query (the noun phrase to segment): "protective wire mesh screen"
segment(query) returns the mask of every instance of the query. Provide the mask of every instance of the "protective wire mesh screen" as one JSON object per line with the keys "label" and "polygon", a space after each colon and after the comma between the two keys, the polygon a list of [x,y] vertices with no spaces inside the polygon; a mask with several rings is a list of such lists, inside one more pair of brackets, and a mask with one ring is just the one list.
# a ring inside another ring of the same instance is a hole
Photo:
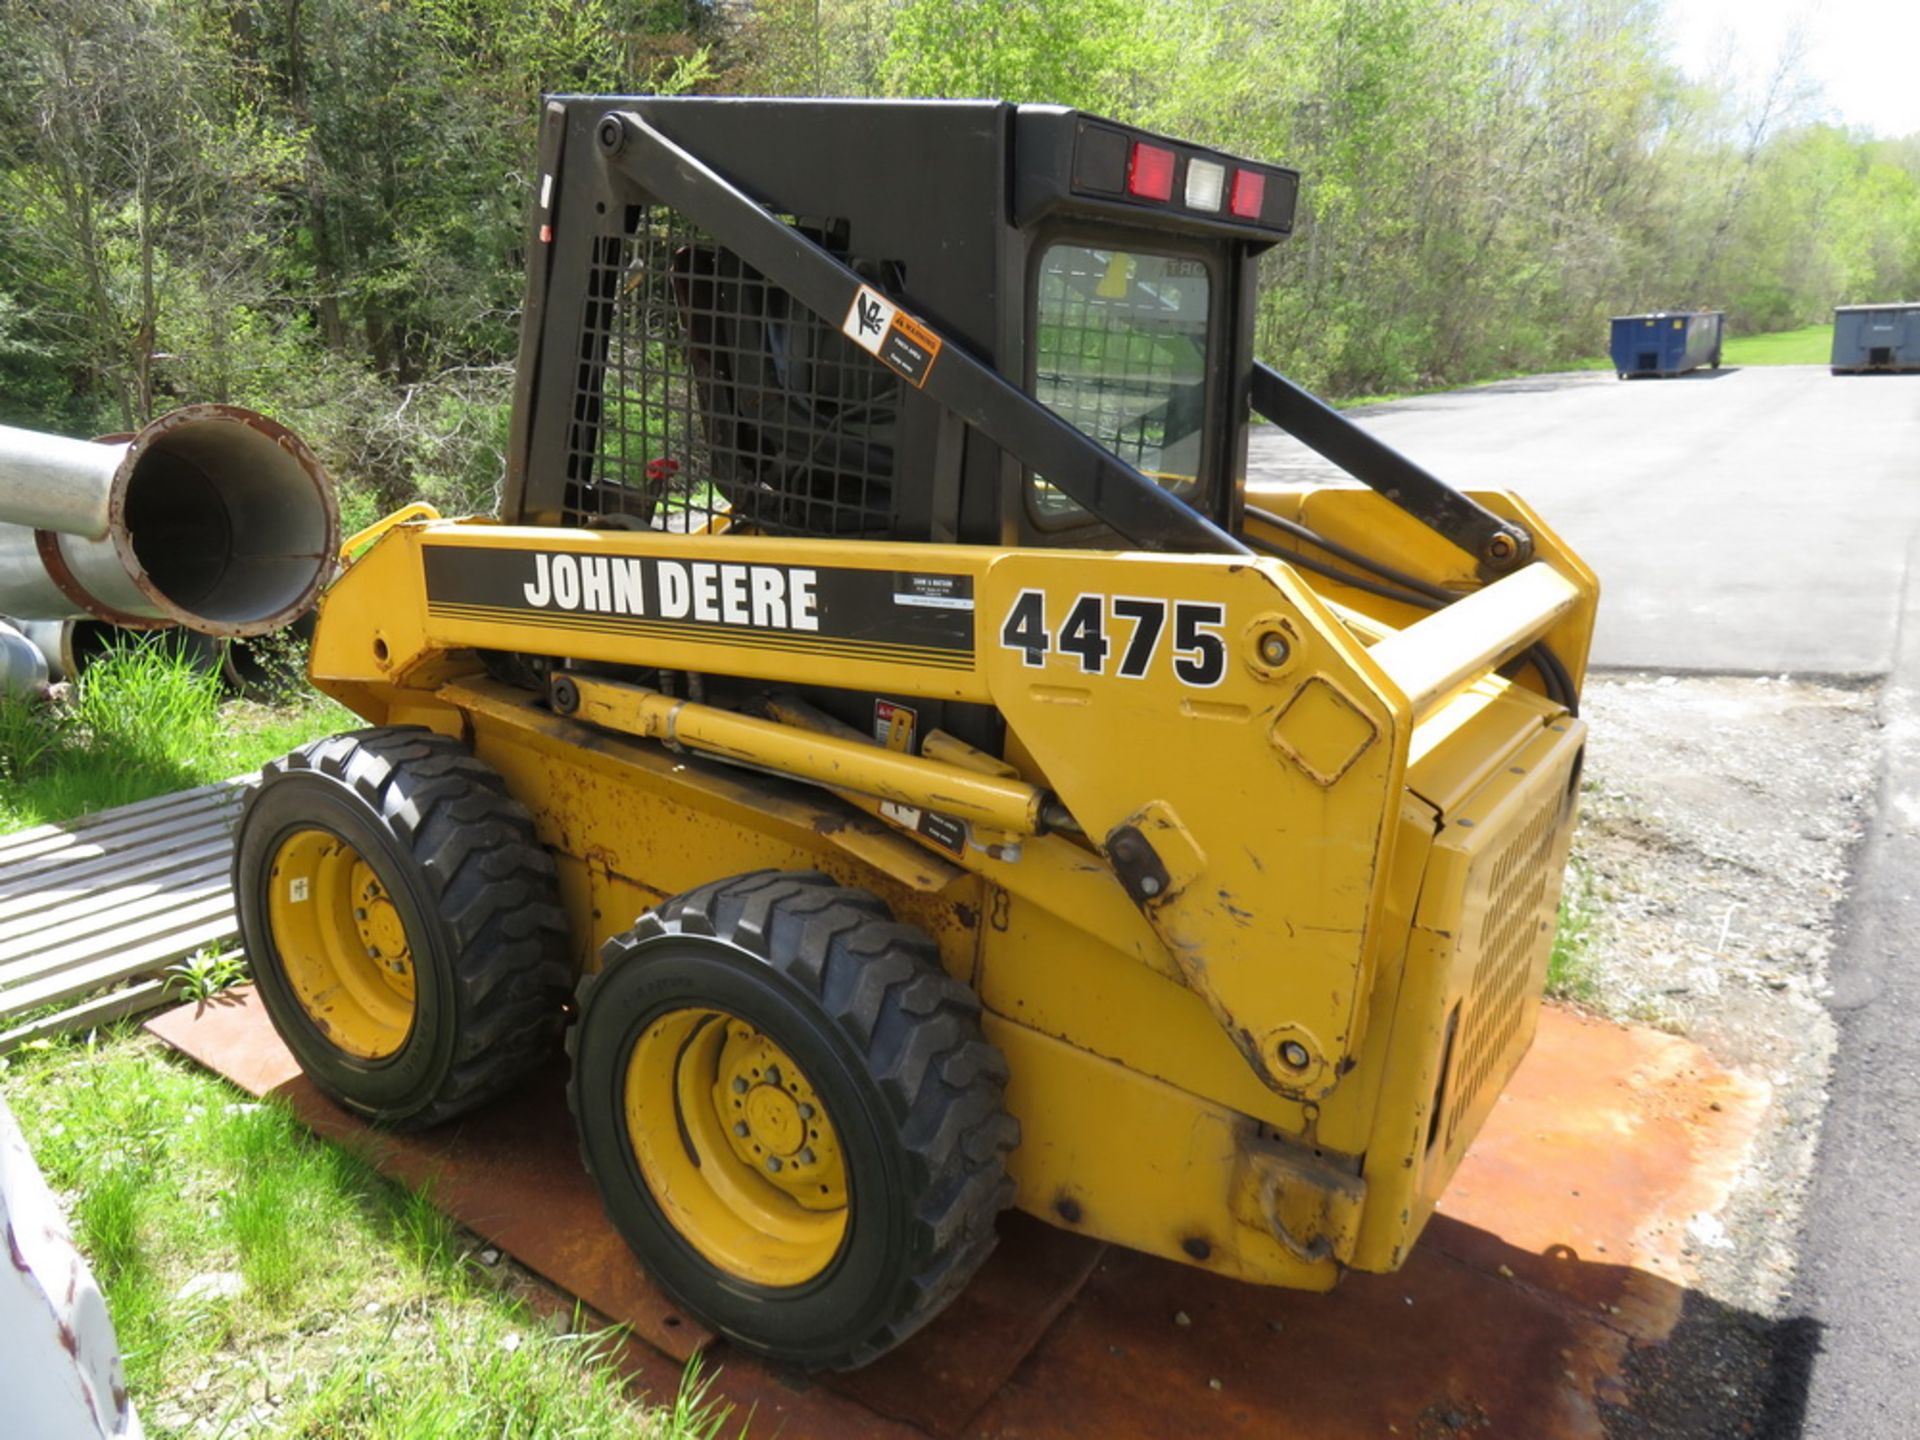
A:
{"label": "protective wire mesh screen", "polygon": [[[565,522],[688,531],[750,530],[758,533],[851,536],[884,535],[890,528],[900,381],[822,319],[667,208],[630,208],[623,232],[600,239],[593,255],[567,465]],[[879,283],[894,289],[898,277],[875,273]]]}
{"label": "protective wire mesh screen", "polygon": [[[1176,494],[1191,498],[1197,490],[1202,454],[1210,281],[1204,264],[1196,259],[1060,244],[1048,248],[1039,267],[1035,299],[1035,396],[1073,426]],[[1037,516],[1057,521],[1082,514],[1078,505],[1038,476],[1031,495]]]}

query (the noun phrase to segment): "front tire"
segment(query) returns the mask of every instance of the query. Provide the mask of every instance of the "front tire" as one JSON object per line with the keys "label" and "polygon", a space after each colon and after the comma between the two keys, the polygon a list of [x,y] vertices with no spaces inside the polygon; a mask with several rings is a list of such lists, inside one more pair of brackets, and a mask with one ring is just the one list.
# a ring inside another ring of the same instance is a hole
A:
{"label": "front tire", "polygon": [[674,898],[604,947],[605,969],[581,983],[581,1019],[569,1038],[574,1064],[570,1096],[586,1162],[611,1218],[656,1281],[710,1327],[748,1348],[808,1368],[851,1368],[870,1361],[924,1325],[957,1294],[994,1247],[994,1219],[1014,1196],[1005,1162],[1019,1131],[1003,1107],[1006,1061],[981,1035],[977,997],[941,969],[932,940],[893,919],[879,898],[814,873],[763,871],[716,882]]}
{"label": "front tire", "polygon": [[567,934],[552,859],[537,841],[529,813],[509,796],[499,775],[456,743],[421,728],[392,726],[318,740],[269,765],[243,808],[235,836],[234,885],[241,935],[270,1019],[305,1073],[338,1104],[393,1128],[419,1129],[445,1121],[499,1094],[556,1051],[568,1004]]}

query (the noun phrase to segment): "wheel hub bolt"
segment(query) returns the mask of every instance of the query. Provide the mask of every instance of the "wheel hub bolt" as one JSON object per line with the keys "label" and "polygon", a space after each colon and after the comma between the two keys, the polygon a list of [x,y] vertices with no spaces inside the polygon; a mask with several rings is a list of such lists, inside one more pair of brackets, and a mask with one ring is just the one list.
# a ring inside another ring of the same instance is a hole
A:
{"label": "wheel hub bolt", "polygon": [[768,1066],[764,1074],[764,1082],[777,1087],[782,1083],[780,1073],[777,1066]]}
{"label": "wheel hub bolt", "polygon": [[778,1173],[782,1168],[782,1163],[778,1156],[769,1156],[766,1161],[766,1165],[769,1172]]}
{"label": "wheel hub bolt", "polygon": [[750,1128],[745,1121],[735,1122],[733,1129],[735,1135],[742,1138],[746,1138],[750,1133]]}
{"label": "wheel hub bolt", "polygon": [[815,1157],[810,1147],[803,1147],[795,1157],[795,1162],[800,1165],[812,1165],[815,1161]]}
{"label": "wheel hub bolt", "polygon": [[743,1094],[747,1092],[750,1087],[748,1081],[743,1077],[736,1076],[732,1082],[732,1090],[737,1094]]}
{"label": "wheel hub bolt", "polygon": [[814,1117],[815,1112],[814,1107],[810,1104],[802,1102],[798,1105],[798,1113],[803,1120],[809,1120]]}

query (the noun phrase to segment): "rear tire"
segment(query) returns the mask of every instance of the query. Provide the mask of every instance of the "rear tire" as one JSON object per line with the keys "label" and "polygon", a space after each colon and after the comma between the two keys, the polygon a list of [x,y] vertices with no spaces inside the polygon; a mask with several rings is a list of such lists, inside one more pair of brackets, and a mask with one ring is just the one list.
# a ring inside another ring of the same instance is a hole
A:
{"label": "rear tire", "polygon": [[994,1218],[1014,1197],[1005,1162],[1019,1131],[1002,1106],[1007,1064],[981,1033],[977,997],[941,969],[932,940],[893,919],[879,898],[816,873],[761,871],[712,883],[673,899],[603,948],[605,969],[581,982],[581,1017],[568,1041],[574,1064],[570,1096],[585,1159],[611,1218],[656,1281],[710,1327],[749,1349],[807,1368],[855,1368],[902,1342],[954,1298],[994,1247]]}
{"label": "rear tire", "polygon": [[535,836],[531,815],[509,796],[499,775],[456,743],[421,728],[367,729],[316,741],[268,765],[242,811],[235,837],[234,884],[241,934],[264,1003],[278,1033],[314,1084],[343,1106],[393,1128],[417,1129],[443,1122],[499,1094],[554,1052],[567,1014],[570,967],[554,864]]}

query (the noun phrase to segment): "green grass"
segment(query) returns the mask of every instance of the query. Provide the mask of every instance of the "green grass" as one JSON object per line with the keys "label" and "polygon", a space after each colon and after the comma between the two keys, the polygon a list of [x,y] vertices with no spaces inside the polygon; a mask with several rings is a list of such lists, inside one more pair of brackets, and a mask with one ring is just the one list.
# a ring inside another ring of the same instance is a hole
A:
{"label": "green grass", "polygon": [[1569,861],[1565,875],[1557,927],[1547,971],[1546,994],[1552,998],[1588,1004],[1597,998],[1599,991],[1594,931],[1598,900],[1588,866],[1576,856]]}
{"label": "green grass", "polygon": [[730,1422],[727,1407],[709,1399],[696,1373],[660,1408],[647,1408],[627,1393],[613,1358],[619,1334],[548,1323],[492,1284],[506,1267],[484,1268],[468,1256],[472,1242],[421,1194],[396,1187],[347,1152],[314,1139],[281,1105],[255,1103],[143,1037],[121,1031],[97,1043],[53,1042],[0,1061],[0,1085],[50,1182],[67,1202],[78,1241],[103,1288],[126,1361],[129,1387],[150,1436],[252,1433],[334,1440],[350,1437],[648,1437],[652,1440],[709,1440]]}
{"label": "green grass", "polygon": [[[1831,356],[1832,330],[1831,323],[1782,332],[1748,336],[1729,335],[1723,346],[1723,365],[1747,365],[1828,364]],[[1611,370],[1614,364],[1608,355],[1597,355],[1556,363],[1544,370],[1514,370],[1484,376],[1477,380],[1413,390],[1347,396],[1331,400],[1333,407],[1340,410],[1419,397],[1423,395],[1473,387],[1544,373]]]}
{"label": "green grass", "polygon": [[0,696],[0,834],[244,773],[314,737],[351,726],[354,717],[330,701],[308,693],[276,705],[223,700],[218,679],[192,666],[164,636],[127,644],[89,665],[64,701],[47,704]]}
{"label": "green grass", "polygon": [[1723,346],[1723,363],[1729,365],[1827,365],[1831,361],[1833,329],[1832,324],[1820,324],[1794,330],[1749,336],[1729,335]]}

